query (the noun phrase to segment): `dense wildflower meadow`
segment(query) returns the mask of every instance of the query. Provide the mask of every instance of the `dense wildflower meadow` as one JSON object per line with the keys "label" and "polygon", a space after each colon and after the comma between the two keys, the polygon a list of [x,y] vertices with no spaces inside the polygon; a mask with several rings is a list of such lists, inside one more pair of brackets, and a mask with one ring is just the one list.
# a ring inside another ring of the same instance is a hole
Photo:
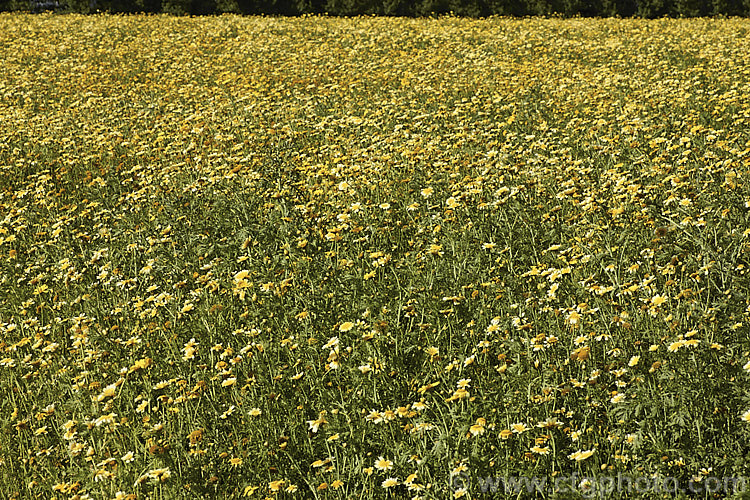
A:
{"label": "dense wildflower meadow", "polygon": [[[750,21],[739,19],[440,19],[106,16],[1,14],[0,27],[0,497],[75,499],[263,498],[478,498],[514,478],[546,480],[546,488],[514,497],[576,498],[602,494],[598,477],[671,478],[698,499],[730,496],[714,487],[719,478],[750,477]],[[675,496],[653,489],[641,497]],[[564,476],[567,492],[551,485]]]}

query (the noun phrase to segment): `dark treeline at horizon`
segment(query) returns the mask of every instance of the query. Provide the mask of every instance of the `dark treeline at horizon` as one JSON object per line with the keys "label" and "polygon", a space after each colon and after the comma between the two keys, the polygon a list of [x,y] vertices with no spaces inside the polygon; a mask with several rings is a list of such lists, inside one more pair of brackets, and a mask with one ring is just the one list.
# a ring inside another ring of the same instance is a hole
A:
{"label": "dark treeline at horizon", "polygon": [[109,12],[114,13],[165,13],[177,15],[206,15],[228,13],[251,15],[279,15],[292,16],[308,14],[326,14],[336,16],[373,15],[396,16],[426,16],[452,13],[457,16],[482,17],[494,15],[509,16],[547,16],[551,15],[595,17],[631,17],[654,18],[666,16],[679,17],[720,16],[750,16],[750,0],[0,0],[0,11],[27,11],[38,12],[47,10],[82,13]]}

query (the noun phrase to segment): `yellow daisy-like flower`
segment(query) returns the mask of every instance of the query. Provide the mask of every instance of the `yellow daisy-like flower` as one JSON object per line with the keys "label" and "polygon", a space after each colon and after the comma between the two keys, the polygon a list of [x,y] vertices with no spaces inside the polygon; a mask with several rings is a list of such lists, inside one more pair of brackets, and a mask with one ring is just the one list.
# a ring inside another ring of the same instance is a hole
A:
{"label": "yellow daisy-like flower", "polygon": [[667,297],[665,296],[656,295],[651,298],[651,305],[655,307],[657,307],[667,301]]}
{"label": "yellow daisy-like flower", "polygon": [[233,277],[236,283],[237,282],[238,282],[245,279],[249,276],[250,272],[249,270],[243,270],[236,273]]}
{"label": "yellow daisy-like flower", "polygon": [[97,401],[99,401],[100,402],[109,397],[113,397],[116,393],[117,385],[116,383],[113,383],[104,388],[104,389],[101,394],[100,393],[97,397]]}
{"label": "yellow daisy-like flower", "polygon": [[750,424],[750,410],[746,410],[741,416],[741,419],[746,422],[749,422]]}
{"label": "yellow daisy-like flower", "polygon": [[351,330],[354,326],[354,323],[348,321],[343,323],[339,326],[339,331],[343,332],[347,332]]}
{"label": "yellow daisy-like flower", "polygon": [[375,464],[375,468],[379,470],[389,470],[393,468],[393,462],[389,460],[385,459],[381,456],[376,460]]}
{"label": "yellow daisy-like flower", "polygon": [[576,311],[571,311],[566,317],[565,322],[572,328],[576,328],[580,326],[581,318],[580,314]]}
{"label": "yellow daisy-like flower", "polygon": [[534,446],[530,448],[531,452],[542,455],[548,455],[550,451],[549,447],[544,447]]}
{"label": "yellow daisy-like flower", "polygon": [[281,490],[282,489],[285,482],[285,480],[281,479],[283,480],[278,480],[270,482],[268,488],[269,486],[269,490],[273,492],[277,492]]}
{"label": "yellow daisy-like flower", "polygon": [[622,402],[625,398],[625,395],[620,393],[615,395],[611,398],[610,402],[615,404],[618,403]]}
{"label": "yellow daisy-like flower", "polygon": [[469,395],[469,391],[465,390],[467,389],[460,388],[459,390],[458,388],[450,398],[446,399],[446,401],[450,401],[461,400],[467,398]]}
{"label": "yellow daisy-like flower", "polygon": [[194,358],[197,351],[198,345],[195,338],[191,338],[189,342],[184,345],[184,351],[183,360],[188,361]]}
{"label": "yellow daisy-like flower", "polygon": [[516,433],[520,434],[528,430],[528,427],[523,423],[515,423],[511,425],[511,430]]}
{"label": "yellow daisy-like flower", "polygon": [[474,425],[470,427],[469,431],[473,436],[477,436],[485,433],[486,418],[479,418]]}
{"label": "yellow daisy-like flower", "polygon": [[436,244],[431,244],[427,252],[433,255],[440,256],[444,255],[444,253],[442,250],[442,245]]}
{"label": "yellow daisy-like flower", "polygon": [[382,487],[386,489],[394,487],[399,485],[400,483],[398,479],[397,478],[389,477],[382,482]]}
{"label": "yellow daisy-like flower", "polygon": [[321,411],[318,418],[319,419],[307,421],[309,428],[313,433],[317,433],[320,427],[321,426],[328,423],[325,417],[326,411]]}
{"label": "yellow daisy-like flower", "polygon": [[149,476],[161,482],[167,481],[171,476],[171,471],[167,468],[161,468],[152,470],[148,474]]}
{"label": "yellow daisy-like flower", "polygon": [[569,459],[580,462],[590,457],[595,453],[595,448],[590,450],[579,450],[567,456]]}
{"label": "yellow daisy-like flower", "polygon": [[685,339],[681,339],[679,340],[671,343],[667,348],[669,352],[675,352],[685,345]]}

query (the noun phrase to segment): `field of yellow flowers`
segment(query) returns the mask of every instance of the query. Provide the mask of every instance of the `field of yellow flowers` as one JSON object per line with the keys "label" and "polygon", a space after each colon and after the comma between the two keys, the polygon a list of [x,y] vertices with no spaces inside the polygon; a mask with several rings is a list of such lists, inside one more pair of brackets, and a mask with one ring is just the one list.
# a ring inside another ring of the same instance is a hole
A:
{"label": "field of yellow flowers", "polygon": [[[488,488],[487,478],[543,478],[616,476],[667,478],[699,486],[720,477],[750,477],[750,21],[737,19],[645,20],[300,18],[34,15],[1,14],[0,30],[0,497],[76,499],[261,498],[473,498]],[[582,480],[563,492],[537,491],[532,495],[576,498],[596,493],[597,480]],[[709,487],[697,496],[727,495]]]}

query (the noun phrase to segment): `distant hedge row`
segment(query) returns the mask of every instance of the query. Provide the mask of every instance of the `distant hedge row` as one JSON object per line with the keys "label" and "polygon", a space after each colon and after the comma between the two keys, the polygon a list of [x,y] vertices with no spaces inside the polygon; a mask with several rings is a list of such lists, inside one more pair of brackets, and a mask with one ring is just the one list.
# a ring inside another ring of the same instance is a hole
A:
{"label": "distant hedge row", "polygon": [[323,13],[340,16],[363,15],[412,16],[426,16],[451,12],[460,16],[476,17],[493,15],[516,16],[559,14],[565,16],[611,16],[652,18],[665,16],[686,17],[725,15],[730,16],[750,16],[750,0],[0,0],[0,11],[15,10],[39,11],[50,10],[84,13],[100,12],[141,12],[202,15],[226,13],[279,15],[294,15]]}

